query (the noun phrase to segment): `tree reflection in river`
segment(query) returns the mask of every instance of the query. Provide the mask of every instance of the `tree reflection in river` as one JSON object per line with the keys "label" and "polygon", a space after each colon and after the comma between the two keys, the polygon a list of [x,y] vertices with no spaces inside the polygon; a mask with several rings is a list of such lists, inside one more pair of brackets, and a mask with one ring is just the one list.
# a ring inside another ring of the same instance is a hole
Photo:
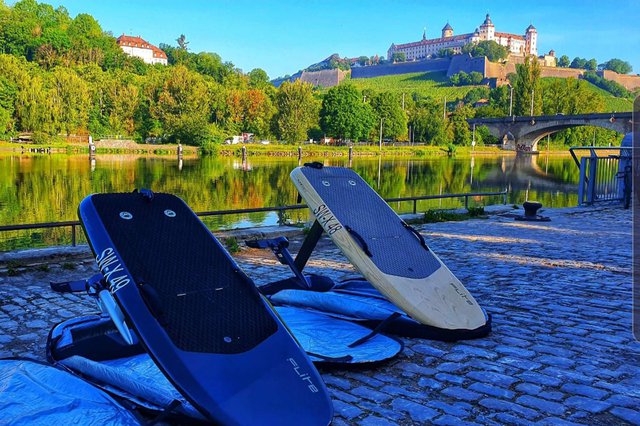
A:
{"label": "tree reflection in river", "polygon": [[[278,158],[250,159],[246,163],[236,158],[184,158],[126,155],[97,155],[94,162],[84,155],[25,155],[5,154],[0,156],[0,223],[4,225],[69,220],[75,220],[77,206],[86,195],[98,192],[128,192],[136,188],[150,188],[155,191],[173,193],[181,197],[196,211],[221,210],[295,204],[297,194],[289,176],[290,171],[299,164],[296,158]],[[570,157],[528,156],[483,156],[474,157],[415,159],[393,158],[355,158],[351,166],[383,197],[490,191],[499,191],[509,187],[508,204],[521,204],[526,197],[540,201],[549,208],[576,205],[578,170]],[[0,250],[37,245],[61,244],[70,242],[69,229],[0,233]],[[276,223],[279,217],[274,213],[257,213],[249,215],[208,218],[207,224],[214,229]],[[427,200],[419,204],[419,209],[462,206],[463,200]],[[324,158],[325,165],[348,166],[347,158]],[[301,210],[288,213],[292,220],[307,220],[307,211]],[[501,197],[472,200],[476,204],[500,203]],[[409,211],[411,203],[394,203],[393,207],[401,211]]]}

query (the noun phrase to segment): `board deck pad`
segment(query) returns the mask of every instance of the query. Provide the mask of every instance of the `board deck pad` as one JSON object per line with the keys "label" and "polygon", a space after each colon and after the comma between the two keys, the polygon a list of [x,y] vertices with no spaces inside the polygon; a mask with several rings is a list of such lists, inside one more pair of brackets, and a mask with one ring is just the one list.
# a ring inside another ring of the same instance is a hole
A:
{"label": "board deck pad", "polygon": [[[272,416],[280,424],[329,424],[332,414],[331,404],[322,380],[310,361],[277,317],[260,296],[254,285],[205,226],[182,200],[170,194],[135,193],[125,194],[96,194],[88,197],[80,204],[79,215],[102,274],[106,277],[110,290],[148,353],[161,370],[183,395],[207,417],[219,423],[241,424],[252,423],[262,415]],[[287,408],[279,399],[292,400],[293,408]],[[304,371],[306,381],[300,378],[299,371]]]}
{"label": "board deck pad", "polygon": [[365,239],[373,262],[385,274],[419,279],[432,275],[440,266],[438,259],[429,251],[424,249],[414,234],[403,227],[401,219],[375,191],[350,169],[338,167],[326,167],[320,170],[306,167],[303,172],[318,194],[342,224],[352,229]]}
{"label": "board deck pad", "polygon": [[306,201],[316,219],[327,233],[365,278],[395,304],[421,323],[447,329],[476,329],[488,323],[488,317],[472,296],[434,253],[427,246],[419,235],[406,225],[384,200],[353,170],[340,167],[325,167],[314,164],[292,170],[291,177],[300,194]]}
{"label": "board deck pad", "polygon": [[[152,286],[158,295],[166,324],[165,329],[178,348],[186,351],[228,354],[246,351],[275,332],[277,325],[262,305],[262,301],[255,294],[252,283],[243,278],[233,263],[229,261],[223,248],[204,232],[199,221],[190,220],[193,212],[182,203],[177,203],[174,197],[164,194],[156,194],[151,203],[142,197],[123,197],[119,194],[102,194],[93,197],[96,210],[111,239],[136,282]],[[128,212],[133,218],[124,220],[120,216],[120,212]],[[168,216],[164,211],[173,211]]]}

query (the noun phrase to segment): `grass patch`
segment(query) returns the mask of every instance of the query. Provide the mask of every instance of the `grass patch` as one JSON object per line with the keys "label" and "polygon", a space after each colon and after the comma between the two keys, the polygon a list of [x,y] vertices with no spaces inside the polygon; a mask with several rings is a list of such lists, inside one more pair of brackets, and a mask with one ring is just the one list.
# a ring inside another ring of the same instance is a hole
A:
{"label": "grass patch", "polygon": [[424,214],[422,221],[424,223],[433,223],[455,221],[463,221],[475,218],[482,218],[486,217],[483,205],[475,207],[469,207],[465,213],[460,213],[447,210],[427,210]]}
{"label": "grass patch", "polygon": [[66,262],[62,264],[62,269],[67,270],[72,270],[76,269],[76,265],[72,263],[68,262]]}
{"label": "grass patch", "polygon": [[445,72],[425,72],[420,73],[415,73],[383,76],[371,78],[351,79],[351,81],[358,89],[362,90],[367,89],[380,92],[404,93],[409,96],[415,92],[423,96],[427,96],[438,100],[442,100],[446,97],[448,102],[452,102],[458,99],[462,99],[472,88],[481,86],[463,86],[457,87],[451,86]]}
{"label": "grass patch", "polygon": [[237,239],[234,237],[227,237],[229,238],[225,238],[224,242],[227,249],[229,253],[233,254],[239,252],[240,248]]}

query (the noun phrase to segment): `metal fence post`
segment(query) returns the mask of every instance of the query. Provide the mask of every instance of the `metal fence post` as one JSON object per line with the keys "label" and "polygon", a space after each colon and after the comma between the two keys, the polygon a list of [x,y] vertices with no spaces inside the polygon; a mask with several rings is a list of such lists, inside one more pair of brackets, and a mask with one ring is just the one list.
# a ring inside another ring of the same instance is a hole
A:
{"label": "metal fence post", "polygon": [[586,171],[586,167],[587,157],[582,157],[580,160],[579,176],[578,199],[578,204],[580,205],[584,204],[585,200],[584,195],[585,187]]}
{"label": "metal fence post", "polygon": [[72,246],[76,247],[76,226],[74,225],[72,225]]}
{"label": "metal fence post", "polygon": [[591,204],[595,201],[596,179],[598,157],[589,157],[589,178],[587,192],[587,203]]}

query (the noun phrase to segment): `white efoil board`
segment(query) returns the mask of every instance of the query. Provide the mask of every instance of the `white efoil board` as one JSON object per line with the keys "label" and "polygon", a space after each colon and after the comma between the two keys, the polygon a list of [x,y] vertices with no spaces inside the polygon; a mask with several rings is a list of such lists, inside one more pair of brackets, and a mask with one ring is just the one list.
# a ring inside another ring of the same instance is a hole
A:
{"label": "white efoil board", "polygon": [[484,326],[487,322],[487,316],[471,294],[434,253],[421,242],[388,205],[358,174],[349,169],[337,167],[305,167],[295,168],[290,174],[294,184],[325,231],[351,262],[369,282],[397,306],[421,323],[445,329],[462,329],[471,330]]}

